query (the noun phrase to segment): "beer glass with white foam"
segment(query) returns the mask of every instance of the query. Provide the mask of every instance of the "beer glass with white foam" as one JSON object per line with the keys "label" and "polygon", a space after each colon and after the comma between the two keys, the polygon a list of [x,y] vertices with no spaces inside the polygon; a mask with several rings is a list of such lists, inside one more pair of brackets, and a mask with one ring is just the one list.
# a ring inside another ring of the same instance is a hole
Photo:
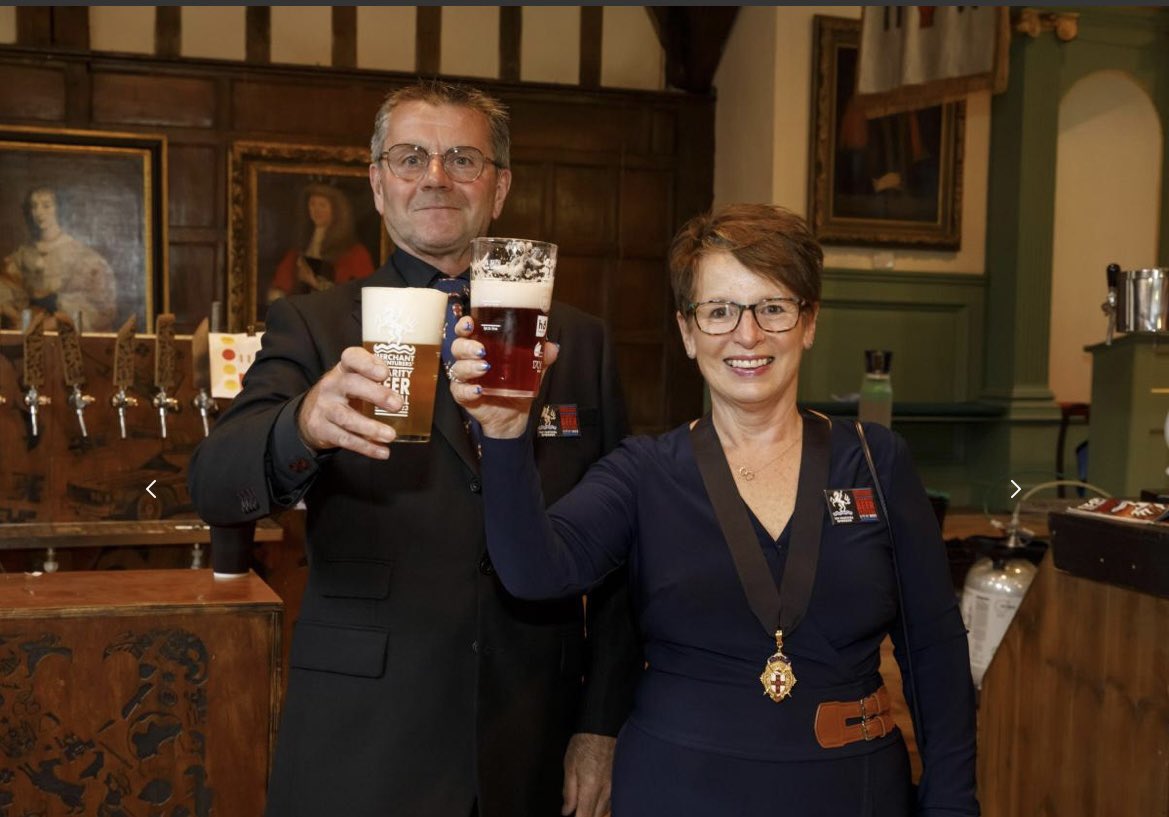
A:
{"label": "beer glass with white foam", "polygon": [[470,301],[475,327],[474,337],[484,345],[491,369],[476,381],[487,395],[514,397],[534,397],[539,388],[544,362],[543,347],[547,340],[548,316],[551,304],[557,249],[555,244],[520,239],[485,237],[472,240],[471,283]]}
{"label": "beer glass with white foam", "polygon": [[380,359],[390,370],[384,384],[402,395],[403,404],[397,412],[365,402],[365,415],[385,422],[395,429],[398,442],[427,442],[430,438],[448,296],[443,292],[427,288],[363,287],[362,292],[362,332],[364,348]]}

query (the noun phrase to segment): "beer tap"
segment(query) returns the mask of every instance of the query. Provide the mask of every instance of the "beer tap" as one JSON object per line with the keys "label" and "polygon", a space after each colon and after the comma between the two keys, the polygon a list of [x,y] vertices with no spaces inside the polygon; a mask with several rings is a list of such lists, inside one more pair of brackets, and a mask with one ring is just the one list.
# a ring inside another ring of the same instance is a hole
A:
{"label": "beer tap", "polygon": [[181,405],[177,399],[169,395],[167,391],[173,391],[176,386],[176,362],[177,352],[174,341],[174,323],[175,319],[173,314],[158,315],[156,323],[155,374],[155,385],[158,390],[151,403],[159,412],[161,438],[167,439],[167,414],[180,412]]}
{"label": "beer tap", "polygon": [[58,334],[63,366],[65,384],[70,390],[68,404],[75,411],[83,438],[89,438],[84,413],[85,409],[95,402],[95,398],[83,392],[86,379],[84,375],[82,351],[80,341],[80,330],[66,314],[58,313],[56,317]]}
{"label": "beer tap", "polygon": [[131,315],[117,332],[115,346],[113,384],[118,389],[110,399],[110,405],[117,411],[121,439],[127,439],[126,423],[126,409],[136,407],[138,403],[138,399],[127,393],[127,389],[133,385],[134,377],[134,354],[133,349],[135,334],[136,317]]}
{"label": "beer tap", "polygon": [[192,377],[197,393],[191,402],[192,407],[200,413],[205,437],[209,436],[209,418],[216,415],[219,410],[218,403],[210,396],[209,321],[205,318],[198,326],[192,338]]}
{"label": "beer tap", "polygon": [[36,438],[39,434],[39,417],[40,409],[51,404],[51,399],[38,391],[45,386],[44,315],[39,313],[35,318],[26,317],[26,325],[23,337],[23,363],[25,392],[22,401],[24,410],[28,412],[30,421],[31,437]]}

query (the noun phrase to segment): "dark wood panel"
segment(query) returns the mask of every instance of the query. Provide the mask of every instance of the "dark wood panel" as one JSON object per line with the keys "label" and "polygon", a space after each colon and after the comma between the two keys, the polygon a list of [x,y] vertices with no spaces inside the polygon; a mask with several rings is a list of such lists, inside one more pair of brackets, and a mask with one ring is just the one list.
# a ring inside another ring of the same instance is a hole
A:
{"label": "dark wood panel", "polygon": [[580,60],[579,81],[581,86],[588,88],[600,87],[603,31],[603,6],[582,6],[581,10],[580,41]]}
{"label": "dark wood panel", "polygon": [[555,168],[553,206],[555,210],[555,220],[552,239],[563,251],[580,254],[608,254],[616,249],[617,174],[615,169],[588,167],[563,166]]}
{"label": "dark wood panel", "polygon": [[661,344],[626,343],[618,341],[617,346],[617,363],[629,412],[630,421],[634,429],[646,433],[659,433],[669,427],[662,419],[663,397],[663,364]]}
{"label": "dark wood panel", "polygon": [[169,150],[169,218],[171,227],[213,227],[218,223],[220,191],[219,178],[221,174],[220,157],[222,152],[217,145],[196,145],[172,143]]}
{"label": "dark wood panel", "polygon": [[544,220],[547,204],[547,184],[549,176],[549,166],[542,164],[532,164],[513,160],[511,169],[513,181],[502,215],[492,226],[492,234],[539,239],[546,239]]}
{"label": "dark wood panel", "polygon": [[48,122],[62,122],[65,116],[66,83],[64,66],[55,65],[43,68],[9,64],[0,66],[0,86],[5,90],[0,96],[0,118],[7,120],[34,120]]}
{"label": "dark wood panel", "polygon": [[429,76],[438,75],[441,57],[441,34],[442,8],[438,6],[417,6],[416,11],[416,70],[419,75]]}
{"label": "dark wood panel", "polygon": [[673,213],[673,173],[665,172],[625,170],[621,176],[620,227],[620,242],[623,256],[633,255],[654,258],[664,258],[675,231]]}
{"label": "dark wood panel", "polygon": [[177,58],[181,55],[182,10],[180,6],[156,6],[155,11],[155,50],[160,57]]}
{"label": "dark wood panel", "polygon": [[592,256],[574,256],[561,253],[558,256],[554,290],[554,297],[558,300],[570,304],[598,317],[604,317],[609,263],[604,257]]}
{"label": "dark wood panel", "polygon": [[247,62],[264,64],[270,62],[271,36],[270,8],[261,6],[249,6],[246,10],[245,24],[246,28],[246,47],[245,54]]}
{"label": "dark wood panel", "polygon": [[657,339],[662,339],[672,320],[667,267],[664,259],[646,260],[623,258],[618,262],[609,313],[609,318],[614,329],[621,337],[635,332]]}
{"label": "dark wood panel", "polygon": [[170,278],[169,282],[171,311],[176,315],[176,330],[183,333],[192,333],[202,319],[210,314],[210,302],[221,298],[223,275],[220,263],[223,247],[222,243],[194,244],[182,244],[171,241],[169,254]]}
{"label": "dark wood panel", "polygon": [[93,118],[96,123],[209,128],[215,124],[216,99],[214,82],[209,79],[171,76],[149,76],[125,73],[97,72],[93,78]]}
{"label": "dark wood panel", "polygon": [[89,49],[90,43],[89,10],[87,6],[55,6],[52,11],[53,21],[53,44],[58,47],[83,51]]}
{"label": "dark wood panel", "polygon": [[357,9],[353,6],[333,6],[332,11],[332,66],[337,67],[352,68],[357,66],[357,37],[356,33],[357,17]]}
{"label": "dark wood panel", "polygon": [[354,145],[366,144],[372,131],[373,119],[388,89],[384,87],[360,87],[333,85],[306,86],[302,83],[292,83],[242,80],[233,84],[232,105],[234,130],[315,137],[347,138]]}
{"label": "dark wood panel", "polygon": [[47,6],[18,6],[16,10],[17,30],[17,41],[20,45],[34,47],[46,47],[52,45],[52,8]]}
{"label": "dark wood panel", "polygon": [[550,148],[562,150],[589,150],[619,156],[622,151],[638,153],[648,152],[649,138],[645,122],[637,109],[632,107],[595,106],[542,100],[540,104],[511,104],[513,144],[518,148]]}
{"label": "dark wood panel", "polygon": [[500,6],[500,80],[518,82],[521,74],[521,57],[522,23],[523,9],[519,6]]}

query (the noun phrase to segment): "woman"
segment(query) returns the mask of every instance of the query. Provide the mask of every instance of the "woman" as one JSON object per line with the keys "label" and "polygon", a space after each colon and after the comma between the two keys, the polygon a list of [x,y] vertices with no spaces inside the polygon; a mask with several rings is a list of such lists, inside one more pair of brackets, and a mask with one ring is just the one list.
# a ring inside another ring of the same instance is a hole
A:
{"label": "woman", "polygon": [[[689,221],[672,243],[670,266],[682,341],[710,388],[711,415],[655,438],[634,437],[593,467],[580,484],[545,513],[525,432],[527,405],[489,401],[476,392],[482,346],[466,337],[469,319],[460,322],[451,394],[483,425],[482,470],[488,545],[496,570],[507,588],[521,598],[577,595],[628,560],[647,660],[633,711],[619,737],[613,775],[614,817],[741,815],[932,815],[978,815],[974,784],[974,702],[966,642],[935,518],[901,438],[876,425],[863,428],[889,508],[882,510],[855,425],[797,411],[799,360],[815,339],[823,253],[802,220],[780,207],[736,204]],[[879,671],[879,645],[887,632],[893,637],[907,690],[916,690],[915,723],[925,770],[914,801],[905,745],[890,717]]]}
{"label": "woman", "polygon": [[[29,190],[23,202],[22,208],[32,241],[19,247],[4,263],[3,301],[16,309],[29,307],[49,315],[47,329],[56,326],[52,316],[59,311],[71,315],[81,314],[86,329],[90,331],[113,330],[116,313],[115,275],[107,261],[94,250],[64,231],[59,221],[58,200],[55,192],[46,186]],[[18,277],[23,293],[16,292],[11,285]]]}
{"label": "woman", "polygon": [[351,206],[341,191],[332,185],[315,183],[305,187],[300,196],[298,235],[297,247],[288,251],[277,266],[268,295],[269,302],[289,294],[298,294],[329,289],[336,284],[366,277],[375,270],[368,250],[356,239]]}

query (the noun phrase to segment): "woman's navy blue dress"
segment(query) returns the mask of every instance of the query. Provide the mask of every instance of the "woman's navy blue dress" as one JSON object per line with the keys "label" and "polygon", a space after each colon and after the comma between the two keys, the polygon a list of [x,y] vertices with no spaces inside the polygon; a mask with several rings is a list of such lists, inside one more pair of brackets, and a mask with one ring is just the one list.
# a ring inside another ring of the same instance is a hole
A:
{"label": "woman's navy blue dress", "polygon": [[[687,425],[656,438],[634,437],[592,467],[578,486],[545,513],[529,441],[484,439],[482,465],[488,547],[495,567],[509,592],[529,599],[579,594],[628,560],[647,665],[639,681],[634,708],[618,740],[613,779],[613,817],[709,817],[723,815],[954,817],[979,814],[974,781],[975,753],[974,697],[965,636],[936,519],[901,438],[881,426],[864,426],[888,503],[898,552],[921,723],[914,723],[922,747],[923,775],[913,802],[905,747],[900,732],[827,750],[818,746],[812,725],[820,702],[859,700],[880,687],[879,645],[890,633],[904,678],[907,674],[896,581],[884,520],[833,525],[824,499],[821,550],[812,596],[804,619],[784,643],[798,681],[790,698],[777,704],[764,695],[758,676],[776,646],[751,612],[693,456]],[[832,426],[828,490],[871,487],[872,482],[854,427],[837,421]],[[777,583],[782,575],[789,531],[774,541],[752,515],[758,539]]]}

